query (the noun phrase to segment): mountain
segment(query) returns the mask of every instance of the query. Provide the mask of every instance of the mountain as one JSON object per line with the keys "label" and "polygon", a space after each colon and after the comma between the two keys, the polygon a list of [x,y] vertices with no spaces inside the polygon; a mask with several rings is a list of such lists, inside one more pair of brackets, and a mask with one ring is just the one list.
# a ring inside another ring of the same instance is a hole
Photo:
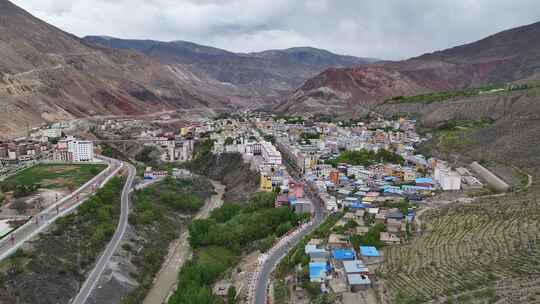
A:
{"label": "mountain", "polygon": [[309,47],[301,47],[282,50],[271,50],[255,53],[237,53],[184,41],[165,42],[149,40],[131,40],[100,36],[88,36],[83,38],[86,42],[111,48],[135,50],[168,65],[182,65],[187,66],[217,81],[234,85],[245,90],[251,94],[264,98],[271,96],[278,96],[284,92],[288,92],[298,87],[307,79],[314,76],[330,67],[346,67],[359,66],[374,62],[374,59],[353,57],[334,54],[328,51]]}
{"label": "mountain", "polygon": [[301,113],[310,112],[333,113],[343,113],[368,108],[390,97],[405,95],[413,95],[436,91],[457,90],[489,84],[507,83],[519,80],[532,80],[540,78],[540,22],[501,32],[476,42],[424,55],[404,61],[390,62],[382,62],[357,68],[329,69],[308,80],[277,108],[278,111]]}
{"label": "mountain", "polygon": [[215,110],[226,109],[248,105],[252,98],[233,86],[221,83],[180,64],[170,66],[136,52],[128,50],[115,50],[90,44],[68,33],[62,31],[36,18],[17,6],[6,0],[0,0],[0,109],[0,137],[19,135],[25,131],[27,126],[33,126],[46,122],[88,116],[118,114],[140,114],[168,110],[197,108],[211,113]]}

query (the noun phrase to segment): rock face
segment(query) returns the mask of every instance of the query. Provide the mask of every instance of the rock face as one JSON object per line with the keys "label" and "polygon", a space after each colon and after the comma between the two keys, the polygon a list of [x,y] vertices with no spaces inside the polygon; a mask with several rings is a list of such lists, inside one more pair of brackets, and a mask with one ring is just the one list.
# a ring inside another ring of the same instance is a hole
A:
{"label": "rock face", "polygon": [[210,112],[224,108],[233,108],[249,104],[251,99],[233,86],[227,85],[213,80],[192,70],[187,66],[179,65],[169,66],[136,52],[125,50],[115,50],[87,43],[76,37],[39,20],[7,0],[0,0],[0,109],[0,137],[19,135],[28,126],[34,126],[44,122],[93,115],[126,114],[140,114],[180,108],[203,108]]}
{"label": "rock face", "polygon": [[362,58],[334,54],[324,50],[306,47],[293,48],[282,50],[270,50],[257,53],[235,53],[224,50],[183,41],[164,42],[148,40],[128,40],[99,36],[86,36],[83,41],[112,48],[135,50],[144,54],[165,64],[186,66],[205,75],[217,81],[230,84],[244,90],[248,93],[263,98],[274,97],[298,87],[307,79],[316,75],[329,67],[347,67],[360,66],[375,61],[374,59]]}
{"label": "rock face", "polygon": [[476,42],[398,62],[383,62],[357,68],[329,69],[309,80],[288,98],[286,102],[279,106],[278,110],[299,113],[311,112],[334,113],[341,113],[362,107],[368,107],[381,102],[386,98],[403,95],[414,95],[434,91],[454,90],[494,83],[503,83],[521,80],[540,79],[540,22],[505,31]]}

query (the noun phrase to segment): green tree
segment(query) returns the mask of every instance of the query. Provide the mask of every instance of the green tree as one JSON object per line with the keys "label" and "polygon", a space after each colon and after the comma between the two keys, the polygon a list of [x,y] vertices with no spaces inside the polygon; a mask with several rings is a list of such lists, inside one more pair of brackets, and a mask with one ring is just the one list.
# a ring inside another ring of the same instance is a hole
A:
{"label": "green tree", "polygon": [[227,304],[235,304],[236,302],[236,289],[234,285],[232,285],[228,288],[227,295]]}

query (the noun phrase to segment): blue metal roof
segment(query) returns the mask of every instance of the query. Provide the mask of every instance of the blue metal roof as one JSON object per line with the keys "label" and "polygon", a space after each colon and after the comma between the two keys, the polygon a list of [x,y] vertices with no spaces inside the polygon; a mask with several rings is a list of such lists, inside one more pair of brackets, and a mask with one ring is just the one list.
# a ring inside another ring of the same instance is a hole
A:
{"label": "blue metal roof", "polygon": [[434,184],[434,180],[431,178],[416,178],[415,181],[417,183],[421,183]]}
{"label": "blue metal roof", "polygon": [[371,246],[360,246],[360,252],[362,256],[371,257],[379,257],[380,255],[380,254],[376,248],[377,247]]}
{"label": "blue metal roof", "polygon": [[356,259],[356,255],[354,250],[350,249],[335,249],[337,250],[333,250],[332,253],[333,257],[337,260],[342,260],[340,261],[347,260],[354,260]]}
{"label": "blue metal roof", "polygon": [[309,271],[310,279],[314,279],[321,278],[323,277],[326,271],[327,265],[324,263],[309,263]]}

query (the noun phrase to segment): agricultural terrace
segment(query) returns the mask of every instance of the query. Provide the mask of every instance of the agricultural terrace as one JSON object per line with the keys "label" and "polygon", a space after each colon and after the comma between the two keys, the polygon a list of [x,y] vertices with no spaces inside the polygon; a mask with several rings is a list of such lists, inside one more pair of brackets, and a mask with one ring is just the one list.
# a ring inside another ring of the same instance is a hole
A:
{"label": "agricultural terrace", "polygon": [[42,188],[54,189],[63,188],[68,188],[72,187],[75,189],[81,186],[105,169],[107,165],[101,164],[71,164],[67,165],[63,164],[40,164],[27,169],[7,179],[4,183],[9,184],[30,186],[33,185],[38,185]]}
{"label": "agricultural terrace", "polygon": [[380,272],[391,301],[397,303],[422,303],[426,302],[447,303],[502,303],[508,301],[515,303],[540,303],[540,245],[538,241],[540,234],[540,205],[534,197],[520,196],[518,200],[515,196],[497,197],[475,205],[462,205],[430,211],[423,217],[428,222],[423,222],[424,232],[418,239],[407,245],[385,248],[385,262]]}

